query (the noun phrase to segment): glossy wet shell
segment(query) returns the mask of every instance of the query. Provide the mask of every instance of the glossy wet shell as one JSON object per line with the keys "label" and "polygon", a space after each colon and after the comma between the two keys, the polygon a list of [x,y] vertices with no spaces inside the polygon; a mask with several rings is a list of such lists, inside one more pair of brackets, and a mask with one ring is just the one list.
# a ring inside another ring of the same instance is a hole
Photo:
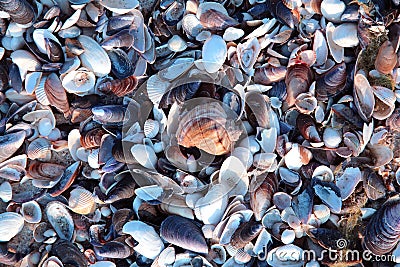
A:
{"label": "glossy wet shell", "polygon": [[70,214],[63,204],[54,200],[53,202],[48,203],[45,211],[49,221],[53,228],[57,233],[58,236],[62,239],[68,240],[72,240],[73,235],[74,231],[74,224],[72,218]]}

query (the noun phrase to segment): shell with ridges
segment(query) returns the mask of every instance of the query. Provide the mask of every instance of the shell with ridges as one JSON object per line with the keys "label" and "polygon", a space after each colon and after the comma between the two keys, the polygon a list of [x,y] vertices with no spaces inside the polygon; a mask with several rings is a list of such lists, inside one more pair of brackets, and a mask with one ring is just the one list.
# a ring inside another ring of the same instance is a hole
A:
{"label": "shell with ridges", "polygon": [[0,214],[0,242],[7,242],[19,233],[22,229],[24,225],[24,221],[23,217],[19,214],[14,212],[5,212]]}
{"label": "shell with ridges", "polygon": [[92,193],[87,190],[79,187],[74,189],[70,192],[70,196],[68,201],[68,205],[71,210],[76,213],[85,215],[94,212],[96,205]]}

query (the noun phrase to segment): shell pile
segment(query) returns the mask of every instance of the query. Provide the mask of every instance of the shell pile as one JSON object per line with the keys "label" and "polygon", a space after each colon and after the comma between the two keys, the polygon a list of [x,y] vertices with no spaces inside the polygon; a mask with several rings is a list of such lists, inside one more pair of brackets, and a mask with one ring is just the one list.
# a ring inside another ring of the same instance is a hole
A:
{"label": "shell pile", "polygon": [[0,0],[0,266],[37,267],[126,267],[181,267],[185,266],[202,267],[400,266],[400,0],[158,0]]}

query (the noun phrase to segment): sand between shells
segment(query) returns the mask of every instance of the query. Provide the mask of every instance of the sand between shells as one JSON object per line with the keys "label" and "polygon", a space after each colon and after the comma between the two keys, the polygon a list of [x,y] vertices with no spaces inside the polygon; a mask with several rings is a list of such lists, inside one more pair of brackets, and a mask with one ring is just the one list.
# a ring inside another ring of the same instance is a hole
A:
{"label": "sand between shells", "polygon": [[[399,66],[400,24],[399,0],[350,1],[332,0],[229,0],[217,2],[193,0],[128,1],[116,0],[0,0],[0,264],[6,266],[35,267],[132,266],[171,267],[234,266],[395,266],[400,260],[400,151],[400,70]],[[375,257],[367,259],[360,256],[365,250]],[[358,251],[358,257],[337,257]],[[311,251],[315,254],[313,258],[303,256]]]}

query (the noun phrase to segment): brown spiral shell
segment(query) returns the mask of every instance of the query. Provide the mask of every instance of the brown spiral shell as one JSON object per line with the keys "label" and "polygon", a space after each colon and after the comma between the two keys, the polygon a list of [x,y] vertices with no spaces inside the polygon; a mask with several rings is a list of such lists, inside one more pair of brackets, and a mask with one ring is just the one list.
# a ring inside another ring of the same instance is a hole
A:
{"label": "brown spiral shell", "polygon": [[106,94],[113,94],[119,97],[122,97],[134,91],[138,85],[138,81],[136,77],[132,75],[126,78],[109,81],[108,81],[102,84],[98,87],[98,90]]}
{"label": "brown spiral shell", "polygon": [[199,105],[182,116],[179,126],[176,133],[176,137],[179,145],[186,147],[196,147],[209,153],[215,155],[221,155],[230,152],[235,141],[237,141],[241,133],[241,129],[233,123],[235,122],[226,117],[227,115],[223,108],[216,102]]}

